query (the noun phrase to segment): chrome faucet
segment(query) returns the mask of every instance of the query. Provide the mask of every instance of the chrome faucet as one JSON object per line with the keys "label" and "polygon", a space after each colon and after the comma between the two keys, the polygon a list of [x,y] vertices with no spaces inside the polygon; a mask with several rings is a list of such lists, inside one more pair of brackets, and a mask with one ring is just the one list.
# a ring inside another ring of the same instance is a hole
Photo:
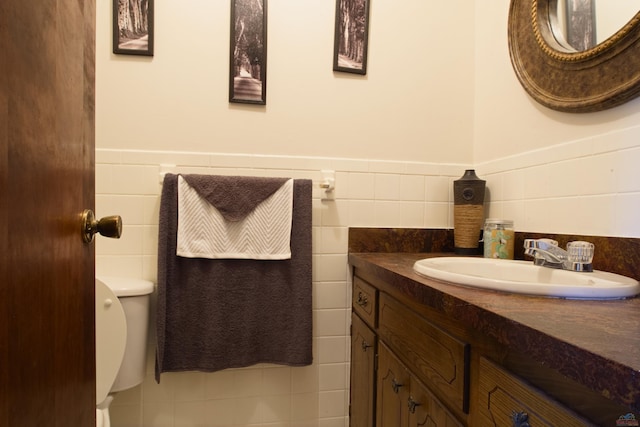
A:
{"label": "chrome faucet", "polygon": [[593,272],[592,262],[594,251],[594,245],[589,242],[579,241],[569,242],[567,245],[567,250],[560,248],[557,241],[550,239],[542,238],[544,239],[525,239],[524,243],[525,255],[533,256],[533,261],[535,265],[572,271],[585,272]]}

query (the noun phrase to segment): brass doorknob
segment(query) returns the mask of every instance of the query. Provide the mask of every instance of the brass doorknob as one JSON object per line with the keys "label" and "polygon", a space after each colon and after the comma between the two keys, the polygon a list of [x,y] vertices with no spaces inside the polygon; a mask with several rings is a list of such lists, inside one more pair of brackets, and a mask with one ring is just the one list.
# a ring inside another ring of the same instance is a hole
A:
{"label": "brass doorknob", "polygon": [[101,220],[96,220],[95,215],[92,210],[85,210],[82,215],[82,233],[83,241],[87,243],[92,242],[95,234],[98,233],[105,237],[116,238],[120,238],[122,233],[122,218],[118,215],[107,216],[100,219]]}

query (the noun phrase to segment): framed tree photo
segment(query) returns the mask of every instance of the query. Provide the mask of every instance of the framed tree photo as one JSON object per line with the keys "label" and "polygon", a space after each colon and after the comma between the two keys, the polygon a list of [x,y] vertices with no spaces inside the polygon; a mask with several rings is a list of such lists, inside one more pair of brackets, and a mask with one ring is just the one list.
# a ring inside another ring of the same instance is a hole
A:
{"label": "framed tree photo", "polygon": [[154,0],[113,0],[113,53],[118,54],[123,54],[153,56],[154,42],[154,33],[153,18]]}
{"label": "framed tree photo", "polygon": [[369,12],[369,8],[370,0],[336,0],[336,11],[334,45],[334,51],[333,70],[338,71],[366,75],[368,42]]}
{"label": "framed tree photo", "polygon": [[267,0],[231,0],[230,68],[229,95],[229,102],[266,105],[267,40]]}

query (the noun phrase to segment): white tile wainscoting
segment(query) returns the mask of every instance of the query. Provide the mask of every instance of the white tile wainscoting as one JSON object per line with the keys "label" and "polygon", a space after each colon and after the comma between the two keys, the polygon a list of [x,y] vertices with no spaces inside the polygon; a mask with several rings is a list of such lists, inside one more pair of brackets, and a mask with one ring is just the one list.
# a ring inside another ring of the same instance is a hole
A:
{"label": "white tile wainscoting", "polygon": [[[467,165],[443,165],[346,159],[213,154],[209,153],[155,152],[98,149],[96,153],[96,211],[98,215],[121,214],[124,226],[121,240],[97,239],[97,274],[118,274],[155,280],[161,164],[174,164],[170,172],[265,176],[282,176],[313,179],[313,254],[314,364],[297,368],[267,365],[209,373],[192,372],[163,374],[159,385],[154,381],[154,342],[151,338],[146,379],[141,386],[117,395],[111,407],[113,427],[261,426],[280,427],[348,427],[349,320],[350,302],[347,260],[348,226],[378,226],[448,228],[451,223],[450,194],[451,180],[461,174]],[[336,170],[335,201],[322,201],[321,170]]]}
{"label": "white tile wainscoting", "polygon": [[[154,381],[154,341],[151,337],[146,379],[141,386],[117,395],[111,409],[113,427],[189,427],[193,426],[292,427],[348,427],[348,401],[350,286],[347,262],[348,227],[451,228],[453,223],[452,181],[473,165],[382,161],[361,159],[96,149],[96,212],[98,216],[120,214],[125,222],[121,240],[97,239],[96,274],[115,274],[155,280],[161,164],[173,164],[172,172],[265,176],[287,176],[314,180],[313,203],[313,258],[314,364],[301,368],[267,365],[209,373],[192,372],[163,374],[161,384]],[[478,175],[487,181],[486,215],[514,219],[516,230],[630,237],[640,237],[637,213],[640,209],[640,150],[632,140],[618,135],[603,135],[588,141],[579,141],[475,166]],[[335,201],[322,201],[321,170],[336,171]]]}

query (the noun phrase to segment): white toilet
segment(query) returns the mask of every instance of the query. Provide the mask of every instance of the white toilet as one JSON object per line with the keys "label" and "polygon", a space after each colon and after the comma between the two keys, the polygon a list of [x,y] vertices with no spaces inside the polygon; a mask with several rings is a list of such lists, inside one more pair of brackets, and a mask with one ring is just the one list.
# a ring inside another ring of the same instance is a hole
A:
{"label": "white toilet", "polygon": [[143,381],[146,370],[146,353],[149,317],[149,300],[155,284],[146,280],[117,277],[97,277],[95,281],[96,293],[96,399],[97,406],[96,411],[97,427],[110,427],[109,408],[114,393],[137,386]]}

